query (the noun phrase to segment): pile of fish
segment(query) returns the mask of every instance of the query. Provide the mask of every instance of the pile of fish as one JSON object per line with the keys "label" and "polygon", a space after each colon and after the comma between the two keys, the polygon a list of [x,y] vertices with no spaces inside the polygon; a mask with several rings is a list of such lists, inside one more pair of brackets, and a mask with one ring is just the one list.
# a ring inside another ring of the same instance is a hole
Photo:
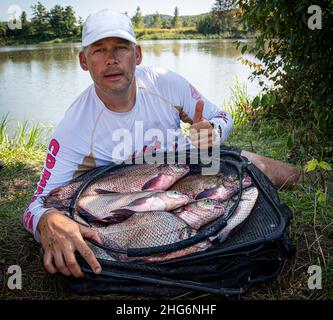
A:
{"label": "pile of fish", "polygon": [[[100,179],[90,185],[84,191],[77,202],[77,211],[81,218],[89,223],[91,227],[99,233],[104,246],[116,249],[126,250],[130,248],[147,248],[172,244],[193,237],[204,228],[208,227],[227,214],[237,201],[240,185],[237,176],[220,174],[207,176],[191,173],[188,165],[152,165],[144,164],[128,166],[110,172]],[[125,254],[108,252],[109,258],[119,260],[147,262],[155,262],[164,261],[205,250],[211,246],[213,240],[224,241],[233,229],[240,224],[248,217],[254,206],[258,196],[258,190],[253,186],[250,176],[244,176],[242,183],[243,190],[241,196],[240,202],[235,212],[230,218],[226,227],[217,234],[204,241],[170,253],[139,257],[130,257]],[[61,210],[67,210],[76,191],[89,177],[82,177],[51,191],[44,199],[44,206],[48,208],[52,207]]]}

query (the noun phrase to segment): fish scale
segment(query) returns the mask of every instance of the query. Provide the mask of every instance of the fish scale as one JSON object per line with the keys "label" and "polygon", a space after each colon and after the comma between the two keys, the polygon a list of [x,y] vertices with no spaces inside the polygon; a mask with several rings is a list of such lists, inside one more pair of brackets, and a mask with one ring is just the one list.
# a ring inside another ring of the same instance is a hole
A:
{"label": "fish scale", "polygon": [[100,235],[104,245],[111,247],[122,249],[135,248],[146,248],[170,244],[187,239],[196,234],[195,230],[187,225],[185,222],[168,212],[159,211],[161,212],[155,212],[137,213],[121,223],[100,228],[94,228]]}
{"label": "fish scale", "polygon": [[[189,167],[186,165],[160,165],[156,164],[152,165],[148,164],[143,164],[141,165],[133,165],[120,168],[115,171],[111,171],[104,177],[93,183],[83,192],[81,196],[96,195],[102,193],[114,192],[121,193],[136,192],[140,191],[157,190],[161,191],[166,190],[178,180],[184,176],[189,172]],[[52,190],[44,199],[44,207],[52,207],[61,209],[69,207],[72,198],[78,188],[91,177],[88,174],[87,176],[76,179],[68,184]]]}

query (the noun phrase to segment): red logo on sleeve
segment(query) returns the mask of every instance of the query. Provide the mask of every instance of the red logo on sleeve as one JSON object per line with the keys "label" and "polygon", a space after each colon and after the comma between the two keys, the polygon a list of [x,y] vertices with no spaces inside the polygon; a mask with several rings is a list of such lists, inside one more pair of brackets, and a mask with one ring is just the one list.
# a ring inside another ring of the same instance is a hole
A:
{"label": "red logo on sleeve", "polygon": [[228,123],[228,115],[224,112],[222,112],[215,117],[215,118],[219,118],[221,119],[226,123]]}
{"label": "red logo on sleeve", "polygon": [[193,98],[193,99],[198,100],[202,99],[201,94],[196,90],[198,89],[194,88],[190,83],[190,88],[191,94]]}
{"label": "red logo on sleeve", "polygon": [[36,191],[32,198],[32,202],[36,200],[39,194],[42,194],[47,184],[47,182],[51,177],[52,173],[49,170],[53,169],[56,163],[56,156],[58,153],[60,149],[60,145],[56,139],[52,139],[49,145],[48,149],[49,151],[46,157],[45,167],[43,171]]}

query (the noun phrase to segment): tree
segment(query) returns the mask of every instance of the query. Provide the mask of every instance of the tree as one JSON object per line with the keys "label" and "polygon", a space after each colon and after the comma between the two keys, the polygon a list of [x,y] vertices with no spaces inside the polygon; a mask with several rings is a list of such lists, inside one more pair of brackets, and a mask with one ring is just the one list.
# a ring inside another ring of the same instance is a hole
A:
{"label": "tree", "polygon": [[51,28],[52,31],[56,37],[63,37],[65,33],[65,20],[64,11],[63,7],[59,5],[55,5],[50,11],[48,15]]}
{"label": "tree", "polygon": [[190,17],[186,17],[183,19],[182,26],[185,27],[191,27],[195,25],[193,22]]}
{"label": "tree", "polygon": [[29,38],[32,34],[32,28],[31,24],[27,19],[27,15],[25,11],[23,11],[21,15],[22,29],[20,31],[20,37],[25,38]]}
{"label": "tree", "polygon": [[[265,90],[267,94],[264,105],[266,118],[272,117],[282,119],[286,124],[288,119],[293,122],[294,129],[292,142],[298,152],[300,146],[306,146],[306,150],[311,145],[318,150],[319,146],[325,146],[325,140],[329,144],[332,139],[333,115],[332,111],[333,99],[333,89],[332,85],[333,73],[333,38],[329,36],[333,31],[333,21],[332,17],[333,5],[332,0],[320,0],[316,1],[317,12],[308,13],[309,9],[313,3],[311,0],[300,0],[294,3],[283,0],[269,1],[245,0],[239,0],[243,23],[249,26],[255,26],[259,33],[257,37],[255,46],[250,50],[262,62],[263,68],[253,71],[253,77],[266,78],[274,85],[273,89],[268,88]],[[321,19],[321,25],[313,29],[309,24],[314,14],[318,23]],[[242,52],[248,50],[246,46],[242,45]],[[305,128],[302,133],[301,128]]]}
{"label": "tree", "polygon": [[231,10],[236,8],[235,0],[216,0],[214,5],[212,9],[212,20],[214,25],[218,32],[222,32],[228,29],[229,22],[228,19],[230,16],[230,12]]}
{"label": "tree", "polygon": [[5,23],[1,23],[0,21],[0,43],[6,38],[6,34],[7,26],[6,27]]}
{"label": "tree", "polygon": [[77,20],[75,14],[75,12],[72,6],[67,6],[64,11],[63,16],[64,14],[64,21],[65,33],[64,31],[65,36],[69,37],[74,35],[77,34]]}
{"label": "tree", "polygon": [[48,14],[46,9],[45,6],[39,2],[35,5],[31,6],[32,10],[32,15],[33,17],[31,22],[34,30],[34,34],[39,38],[43,38],[47,37],[49,30],[50,27],[48,19]]}
{"label": "tree", "polygon": [[160,15],[156,10],[156,13],[154,14],[152,26],[154,28],[161,28],[161,19]]}
{"label": "tree", "polygon": [[132,17],[132,21],[134,25],[134,27],[141,29],[144,28],[144,24],[142,15],[140,7],[138,6],[136,10],[136,12],[133,18]]}
{"label": "tree", "polygon": [[179,17],[179,12],[178,7],[176,7],[174,13],[174,18],[173,16],[172,24],[173,28],[179,28],[183,25],[182,24]]}

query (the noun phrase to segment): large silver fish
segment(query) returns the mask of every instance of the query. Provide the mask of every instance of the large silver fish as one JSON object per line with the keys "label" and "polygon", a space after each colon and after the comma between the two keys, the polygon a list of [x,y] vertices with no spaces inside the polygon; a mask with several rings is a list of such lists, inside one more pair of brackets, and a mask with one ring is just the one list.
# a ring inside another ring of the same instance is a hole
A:
{"label": "large silver fish", "polygon": [[174,191],[155,192],[150,191],[148,192],[120,193],[103,194],[81,197],[78,202],[78,213],[88,222],[96,220],[109,223],[118,223],[128,218],[136,212],[159,211],[170,211],[189,203],[189,197]]}
{"label": "large silver fish", "polygon": [[[205,198],[216,199],[222,201],[226,200],[230,198],[238,192],[239,188],[239,182],[238,177],[234,175],[228,176],[224,176],[223,174],[211,175],[207,175],[194,174],[185,177],[176,182],[170,189],[179,192],[186,194],[192,198],[197,200]],[[252,184],[252,179],[248,176],[244,176],[242,182],[244,189]]]}
{"label": "large silver fish", "polygon": [[99,234],[104,245],[110,247],[121,249],[136,248],[146,248],[171,244],[189,238],[196,234],[196,231],[190,227],[182,220],[171,213],[163,211],[158,211],[154,212],[150,212],[136,213],[123,222],[117,224],[113,224],[105,227],[93,228]]}
{"label": "large silver fish", "polygon": [[[154,190],[165,191],[177,181],[189,172],[189,167],[186,165],[160,165],[156,164],[152,165],[146,164],[141,165],[133,165],[124,167],[114,171],[109,172],[106,176],[91,185],[83,192],[82,196],[86,196],[112,192],[123,193]],[[51,191],[44,199],[44,207],[52,207],[61,209],[68,208],[71,200],[76,191],[89,177],[88,175],[76,179],[66,185],[62,186]]]}
{"label": "large silver fish", "polygon": [[[240,202],[235,211],[233,215],[228,219],[227,224],[217,235],[209,238],[212,241],[217,239],[221,242],[227,239],[233,229],[234,229],[246,220],[249,216],[257,200],[258,196],[258,190],[254,186],[243,191]],[[227,211],[231,209],[236,200],[232,198],[232,201],[229,201]]]}
{"label": "large silver fish", "polygon": [[217,219],[218,218],[223,216],[225,212],[225,208],[226,204],[221,202],[217,200],[207,199],[199,200],[191,203],[179,209],[174,211],[174,214],[178,217],[184,220],[190,226],[197,230],[203,226]]}
{"label": "large silver fish", "polygon": [[[137,213],[133,215],[125,221],[114,225],[110,225],[106,227],[93,227],[99,234],[104,245],[109,247],[118,249],[139,248],[146,248],[171,244],[193,237],[197,231],[188,226],[183,220],[168,212],[160,212]],[[125,254],[113,253],[109,253],[112,259],[126,261],[150,263],[164,261],[188,255],[197,252],[205,250],[211,246],[211,242],[208,239],[199,243],[171,253],[140,257],[130,257]]]}

